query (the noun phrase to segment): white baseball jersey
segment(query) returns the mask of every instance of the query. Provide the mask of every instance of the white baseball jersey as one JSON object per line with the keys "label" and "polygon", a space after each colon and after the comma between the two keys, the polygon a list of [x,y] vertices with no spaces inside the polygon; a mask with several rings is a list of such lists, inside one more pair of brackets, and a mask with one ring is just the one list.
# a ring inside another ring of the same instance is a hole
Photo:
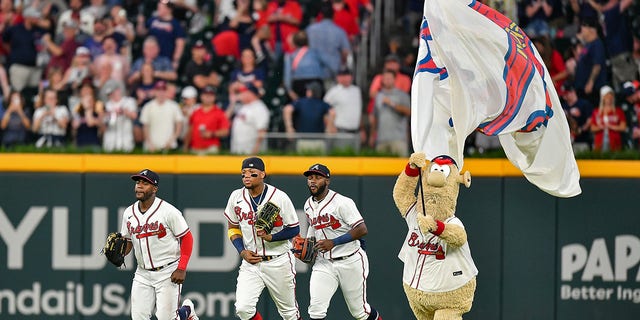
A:
{"label": "white baseball jersey", "polygon": [[53,116],[44,114],[48,112],[48,107],[41,107],[35,110],[33,117],[34,121],[42,117],[44,117],[39,128],[38,133],[44,135],[49,135],[64,136],[66,133],[66,128],[62,128],[58,125],[57,121],[61,119],[65,118],[69,119],[70,115],[68,110],[66,106],[59,105],[54,108],[54,112]]}
{"label": "white baseball jersey", "polygon": [[[229,198],[224,214],[230,223],[239,225],[241,231],[245,249],[252,251],[259,255],[266,256],[280,255],[289,251],[292,247],[291,243],[287,240],[270,242],[264,240],[256,235],[256,230],[254,226],[257,216],[252,206],[252,198],[248,189],[243,187],[232,192]],[[262,205],[271,202],[281,208],[278,218],[271,233],[274,234],[280,231],[285,227],[294,227],[299,225],[299,223],[295,209],[290,199],[287,194],[271,185],[265,184],[265,190],[257,205]]]}
{"label": "white baseball jersey", "polygon": [[[372,310],[366,298],[366,282],[369,272],[369,264],[366,252],[360,248],[360,241],[356,240],[333,247],[328,253],[318,253],[318,258],[313,266],[310,282],[310,303],[308,311],[311,318],[318,319],[324,319],[330,304],[331,298],[339,286],[342,290],[345,301],[352,317],[358,320],[368,319]],[[311,197],[307,199],[304,206],[304,210],[310,225],[306,237],[315,236],[317,240],[325,239],[333,239],[345,234],[364,221],[353,200],[330,189],[324,199],[318,203]]]}
{"label": "white baseball jersey", "polygon": [[[453,290],[462,286],[479,273],[472,259],[468,242],[458,248],[448,248],[448,243],[432,233],[422,234],[419,228],[417,217],[418,213],[414,204],[409,210],[405,218],[408,226],[408,232],[398,257],[404,262],[403,277],[403,282],[416,289],[427,292],[444,292]],[[464,228],[463,222],[454,216],[446,220],[444,223],[455,224]]]}
{"label": "white baseball jersey", "polygon": [[251,154],[258,138],[258,134],[260,130],[267,130],[268,128],[270,116],[269,111],[264,102],[258,99],[237,109],[231,127],[231,131],[230,152],[236,154]]}
{"label": "white baseball jersey", "polygon": [[[304,210],[310,225],[307,233],[307,237],[314,236],[317,240],[328,239],[333,239],[347,233],[356,226],[364,222],[364,221],[353,200],[338,193],[330,189],[325,198],[319,202],[314,201],[313,197],[309,197],[305,203]],[[327,259],[337,258],[350,255],[356,252],[360,247],[360,241],[352,241],[347,243],[335,246],[329,252],[317,254]]]}
{"label": "white baseball jersey", "polygon": [[157,197],[150,208],[144,213],[140,212],[137,201],[123,212],[121,234],[132,242],[135,255],[139,269],[151,269],[167,265],[180,259],[180,244],[179,239],[186,234],[189,230],[188,226],[181,212],[171,204]]}
{"label": "white baseball jersey", "polygon": [[108,100],[105,104],[107,122],[103,136],[103,149],[108,152],[115,151],[131,151],[134,149],[135,145],[133,133],[133,120],[124,114],[123,113],[117,114],[118,110],[125,110],[131,112],[137,112],[137,103],[132,97],[124,97],[119,101]]}

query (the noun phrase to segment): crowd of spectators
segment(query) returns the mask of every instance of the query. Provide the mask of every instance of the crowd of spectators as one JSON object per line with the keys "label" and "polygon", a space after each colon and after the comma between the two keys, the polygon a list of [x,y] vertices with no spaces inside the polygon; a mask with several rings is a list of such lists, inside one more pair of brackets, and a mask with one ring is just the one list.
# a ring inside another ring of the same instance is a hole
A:
{"label": "crowd of spectators", "polygon": [[[568,119],[575,152],[592,151],[601,152],[640,148],[640,100],[638,76],[640,61],[640,2],[632,0],[488,0],[483,2],[494,7],[519,24],[532,40],[547,67]],[[480,151],[500,147],[495,141],[482,137],[476,141],[475,147]]]}
{"label": "crowd of spectators", "polygon": [[[394,3],[395,19],[382,34],[382,64],[366,75],[366,83],[354,84],[354,68],[362,37],[377,17],[373,15],[376,6],[386,7],[385,2],[370,0],[168,0],[154,1],[132,0],[0,0],[0,94],[0,128],[3,149],[29,144],[39,148],[75,147],[107,152],[170,152],[255,154],[274,149],[297,150],[315,148],[326,153],[328,147],[347,146],[325,138],[337,133],[351,135],[365,148],[405,157],[411,150],[409,134],[410,91],[418,44],[417,36],[424,0],[414,0]],[[612,151],[637,147],[640,143],[640,84],[638,74],[640,43],[633,19],[640,12],[632,0],[481,0],[518,23],[532,40],[545,62],[566,110],[576,150]],[[500,146],[490,137],[470,137],[469,146],[481,151]],[[287,133],[284,143],[271,143],[267,138],[269,132]],[[300,140],[295,134],[318,134],[312,139]]]}

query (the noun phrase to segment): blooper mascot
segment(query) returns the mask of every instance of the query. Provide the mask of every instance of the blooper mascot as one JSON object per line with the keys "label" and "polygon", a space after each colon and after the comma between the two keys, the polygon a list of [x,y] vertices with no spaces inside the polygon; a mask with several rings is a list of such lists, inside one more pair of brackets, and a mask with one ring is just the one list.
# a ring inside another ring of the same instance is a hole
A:
{"label": "blooper mascot", "polygon": [[[475,291],[478,271],[472,259],[465,229],[460,219],[455,216],[456,206],[460,183],[470,188],[471,180],[468,170],[461,175],[455,161],[450,157],[445,155],[436,157],[427,165],[424,153],[413,153],[404,171],[400,173],[393,190],[393,197],[397,207],[408,226],[408,232],[399,255],[404,264],[403,275],[403,286],[411,308],[418,320],[447,320],[462,319],[462,315],[471,309]],[[416,187],[420,182],[418,189],[416,196]]]}

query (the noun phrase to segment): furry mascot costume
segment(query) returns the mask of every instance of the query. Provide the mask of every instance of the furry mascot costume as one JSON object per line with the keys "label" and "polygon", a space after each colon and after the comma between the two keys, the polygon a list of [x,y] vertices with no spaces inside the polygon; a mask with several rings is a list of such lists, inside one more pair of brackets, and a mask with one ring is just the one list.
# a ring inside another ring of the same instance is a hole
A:
{"label": "furry mascot costume", "polygon": [[[465,229],[462,223],[455,215],[455,211],[459,189],[458,184],[463,184],[468,188],[472,182],[468,171],[461,175],[455,162],[450,156],[438,156],[427,166],[424,153],[413,153],[410,158],[405,170],[401,172],[394,187],[393,196],[396,205],[408,225],[408,232],[398,257],[404,262],[403,279],[403,286],[411,308],[418,320],[447,320],[462,319],[462,315],[471,309],[476,285],[476,276],[478,271],[472,259]],[[421,174],[422,184],[416,197],[416,186]]]}

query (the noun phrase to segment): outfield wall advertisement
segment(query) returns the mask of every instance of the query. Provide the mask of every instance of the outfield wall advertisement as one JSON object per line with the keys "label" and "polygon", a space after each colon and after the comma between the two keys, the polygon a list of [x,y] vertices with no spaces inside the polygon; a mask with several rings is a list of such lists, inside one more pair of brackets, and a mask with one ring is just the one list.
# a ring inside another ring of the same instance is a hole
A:
{"label": "outfield wall advertisement", "polygon": [[[466,319],[638,319],[640,315],[640,215],[634,201],[640,186],[639,179],[582,179],[583,195],[570,199],[558,199],[541,192],[521,177],[500,178],[483,177],[474,179],[471,189],[461,190],[458,213],[467,230],[473,257],[480,272],[473,308]],[[72,173],[0,173],[0,319],[128,319],[130,307],[129,293],[135,265],[131,256],[127,257],[125,268],[116,269],[99,253],[108,232],[118,230],[122,211],[134,200],[133,185],[128,174]],[[194,249],[183,291],[185,297],[193,300],[201,319],[235,319],[234,312],[236,277],[240,258],[226,236],[226,220],[222,212],[231,191],[240,186],[239,175],[189,174],[162,174],[158,195],[181,209],[194,235]],[[371,269],[368,284],[368,301],[388,319],[413,319],[401,285],[402,263],[396,258],[407,228],[394,206],[391,193],[395,180],[394,176],[337,176],[332,179],[332,189],[354,198],[370,231],[366,240]],[[288,192],[299,213],[307,194],[304,177],[299,175],[270,175],[267,181]],[[297,268],[297,295],[302,314],[307,318],[309,269],[301,262]],[[332,299],[328,319],[350,319],[340,291]],[[265,290],[258,307],[266,319],[280,319]]]}

